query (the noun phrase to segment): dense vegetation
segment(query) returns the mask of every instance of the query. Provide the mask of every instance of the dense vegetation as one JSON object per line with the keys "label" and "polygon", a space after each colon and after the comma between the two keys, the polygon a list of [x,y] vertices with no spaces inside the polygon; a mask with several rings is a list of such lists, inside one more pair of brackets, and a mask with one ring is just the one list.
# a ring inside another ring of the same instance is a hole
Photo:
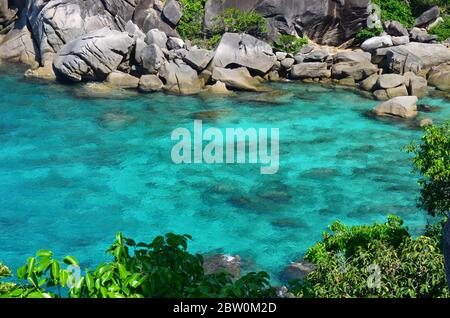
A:
{"label": "dense vegetation", "polygon": [[281,51],[294,54],[300,51],[301,48],[309,42],[307,38],[305,37],[300,37],[300,38],[293,35],[282,35],[273,43],[273,47]]}
{"label": "dense vegetation", "polygon": [[443,18],[444,21],[440,23],[436,26],[431,29],[429,33],[436,35],[439,41],[444,41],[449,38],[450,38],[450,16],[448,15],[444,17]]}
{"label": "dense vegetation", "polygon": [[425,209],[432,216],[438,215],[444,217],[448,217],[450,210],[450,121],[438,126],[434,125],[426,128],[420,144],[413,143],[407,150],[415,155],[412,160],[416,171],[422,176],[419,182],[421,188],[419,202],[419,206]]}
{"label": "dense vegetation", "polygon": [[231,8],[226,10],[214,20],[213,26],[211,30],[203,30],[203,20],[205,12],[204,7],[207,0],[181,0],[183,15],[176,29],[182,38],[187,39],[202,47],[213,48],[219,42],[222,35],[226,32],[246,33],[258,37],[263,38],[267,35],[268,29],[266,20],[261,16],[254,12],[244,12],[235,8]]}
{"label": "dense vegetation", "polygon": [[[20,298],[28,297],[37,298],[50,298],[67,296],[73,298],[118,298],[171,297],[268,297],[276,295],[274,289],[269,286],[268,276],[265,272],[255,273],[249,273],[234,282],[229,272],[220,272],[206,275],[203,268],[203,259],[201,255],[193,255],[187,251],[189,236],[170,234],[157,237],[150,243],[138,243],[124,237],[118,232],[115,242],[106,252],[114,258],[110,262],[99,265],[94,271],[88,271],[83,275],[77,276],[78,262],[74,257],[69,256],[64,258],[63,262],[70,267],[64,268],[58,260],[54,259],[52,251],[40,250],[35,257],[30,257],[25,265],[18,270],[18,278],[27,282],[25,286],[7,284],[3,283],[0,288],[0,296]],[[5,267],[3,276],[10,275],[9,271]]]}
{"label": "dense vegetation", "polygon": [[356,34],[355,39],[357,43],[361,43],[368,39],[379,35],[384,32],[384,29],[380,27],[377,27],[373,28],[366,28],[362,29]]}
{"label": "dense vegetation", "polygon": [[323,241],[310,248],[305,259],[314,263],[316,267],[315,271],[307,276],[304,282],[293,283],[292,290],[298,295],[306,297],[403,297],[449,297],[446,278],[444,272],[444,259],[439,247],[440,236],[434,237],[424,236],[414,239],[409,235],[407,229],[402,226],[402,220],[397,217],[390,216],[385,224],[376,224],[372,226],[359,226],[349,227],[339,222],[334,223],[330,228],[332,233],[324,233]]}

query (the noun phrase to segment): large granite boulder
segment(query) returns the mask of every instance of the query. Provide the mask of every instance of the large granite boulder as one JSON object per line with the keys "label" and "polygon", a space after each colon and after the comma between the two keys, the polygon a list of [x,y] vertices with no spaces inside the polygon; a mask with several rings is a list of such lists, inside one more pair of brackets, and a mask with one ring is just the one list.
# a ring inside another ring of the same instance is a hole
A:
{"label": "large granite boulder", "polygon": [[380,88],[387,89],[397,87],[404,84],[405,80],[405,79],[402,75],[396,74],[384,74],[380,76],[379,77],[377,83],[378,87]]}
{"label": "large granite boulder", "polygon": [[409,93],[409,95],[413,96],[422,97],[426,96],[428,93],[428,84],[426,79],[411,72],[404,73],[405,83]]}
{"label": "large granite boulder", "polygon": [[165,20],[169,22],[171,26],[176,26],[180,20],[182,16],[182,9],[180,3],[176,0],[169,0],[165,2],[163,9],[162,14],[165,19]]}
{"label": "large granite boulder", "polygon": [[106,82],[110,85],[117,88],[130,89],[134,89],[138,88],[139,82],[139,78],[136,77],[129,74],[117,71],[114,71],[107,76]]}
{"label": "large granite boulder", "polygon": [[32,31],[34,39],[38,47],[42,65],[46,64],[47,61],[51,61],[64,45],[85,34],[107,27],[114,30],[118,30],[122,31],[126,22],[132,18],[134,10],[134,1],[114,0],[105,1],[91,0],[36,0],[32,1],[27,1],[27,13],[28,21]]}
{"label": "large granite boulder", "polygon": [[141,92],[149,93],[147,92],[155,92],[160,91],[163,89],[164,85],[162,81],[160,80],[158,76],[154,75],[144,75],[140,78],[138,87]]}
{"label": "large granite boulder", "polygon": [[248,70],[244,67],[234,69],[230,69],[215,67],[212,74],[212,80],[223,82],[227,88],[231,89],[249,91],[258,91],[262,90],[260,82],[251,76]]}
{"label": "large granite boulder", "polygon": [[415,96],[399,96],[401,97],[396,97],[384,102],[373,109],[374,113],[379,116],[392,116],[396,117],[409,118],[417,116],[417,106],[416,104],[419,99]]}
{"label": "large granite boulder", "polygon": [[411,41],[425,43],[429,43],[436,42],[437,38],[437,36],[428,34],[428,32],[424,29],[422,29],[415,27],[411,30],[410,35],[410,37]]}
{"label": "large granite boulder", "polygon": [[379,48],[393,46],[392,38],[388,35],[383,35],[385,36],[379,36],[373,37],[364,41],[361,45],[361,48],[365,51],[372,51]]}
{"label": "large granite boulder", "polygon": [[396,21],[389,21],[385,22],[385,29],[388,34],[392,36],[409,36],[409,32],[408,31],[400,22]]}
{"label": "large granite boulder", "polygon": [[332,70],[332,77],[336,79],[340,79],[348,77],[353,77],[356,81],[360,81],[378,72],[378,67],[368,61],[359,62],[341,62],[333,65]]}
{"label": "large granite boulder", "polygon": [[2,40],[0,46],[0,59],[8,60],[16,62],[20,62],[25,64],[34,65],[36,64],[36,59],[37,55],[31,32],[28,29],[26,16],[22,15],[20,20],[16,24],[13,30],[10,31]]}
{"label": "large granite boulder", "polygon": [[132,46],[135,39],[126,32],[115,31],[108,28],[104,28],[80,37],[63,46],[54,60],[53,64],[55,72],[58,77],[78,82],[84,80],[103,80],[112,72],[118,69],[125,56],[129,55]]}
{"label": "large granite boulder", "polygon": [[425,75],[431,67],[439,65],[450,61],[450,49],[443,45],[439,44],[430,44],[424,43],[412,42],[405,45],[387,48],[383,48],[376,50],[372,61],[378,64],[390,73],[398,73],[402,74],[406,72],[413,72],[417,74]]}
{"label": "large granite boulder", "polygon": [[333,63],[348,62],[370,62],[371,60],[371,54],[367,52],[355,51],[342,51],[344,52],[339,52],[333,56]]}
{"label": "large granite boulder", "polygon": [[255,0],[247,0],[243,1],[233,0],[207,0],[205,7],[205,27],[210,30],[214,25],[214,19],[227,8],[235,7],[243,11],[254,11],[266,18],[274,36],[278,33],[287,34],[307,35],[309,38],[322,44],[335,45],[339,45],[349,40],[362,28],[367,26],[367,20],[370,14],[370,0]]}
{"label": "large granite boulder", "polygon": [[428,83],[433,86],[434,86],[440,90],[448,92],[450,92],[450,63],[446,64],[445,64],[437,66],[432,68],[428,74]]}
{"label": "large granite boulder", "polygon": [[205,69],[211,61],[214,55],[215,54],[211,51],[204,49],[200,49],[195,47],[190,50],[187,53],[184,57],[184,61],[194,68],[195,69],[199,71],[201,71]]}
{"label": "large granite boulder", "polygon": [[[175,15],[171,6],[164,8],[159,0],[130,0],[130,2],[135,2],[136,4],[133,16],[132,18],[134,23],[136,23],[145,33],[152,29],[158,29],[164,32],[169,36],[179,37],[178,33],[174,28],[173,22],[177,19]],[[115,0],[118,1],[127,1],[125,0]],[[167,16],[166,18],[165,13]]]}
{"label": "large granite boulder", "polygon": [[331,76],[331,72],[328,68],[327,63],[315,62],[309,63],[303,63],[292,66],[290,74],[290,77],[294,79],[320,78],[328,78]]}
{"label": "large granite boulder", "polygon": [[421,14],[420,16],[416,18],[415,22],[415,26],[420,27],[426,27],[435,21],[440,17],[440,10],[438,6],[435,6]]}
{"label": "large granite boulder", "polygon": [[142,67],[146,73],[151,74],[156,74],[161,67],[166,61],[165,55],[162,50],[158,45],[154,44],[150,44],[141,51],[140,60],[142,60]]}
{"label": "large granite boulder", "polygon": [[159,76],[164,79],[165,84],[164,88],[167,92],[184,95],[190,95],[195,94],[200,92],[202,88],[202,84],[198,76],[197,72],[188,65],[182,62],[176,63],[173,61],[169,61],[164,63],[159,71]]}
{"label": "large granite boulder", "polygon": [[211,63],[213,67],[219,67],[223,68],[234,65],[246,67],[259,73],[265,74],[272,68],[277,60],[275,55],[273,53],[272,47],[267,43],[247,34],[225,33],[222,38],[217,48],[213,59]]}

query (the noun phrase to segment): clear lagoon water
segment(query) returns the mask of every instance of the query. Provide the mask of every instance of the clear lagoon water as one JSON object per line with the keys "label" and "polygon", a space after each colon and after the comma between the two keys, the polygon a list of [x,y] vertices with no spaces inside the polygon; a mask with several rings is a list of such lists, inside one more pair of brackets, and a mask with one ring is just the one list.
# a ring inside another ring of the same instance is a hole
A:
{"label": "clear lagoon water", "polygon": [[[80,86],[64,86],[26,81],[19,72],[8,66],[0,71],[0,260],[15,269],[38,249],[52,249],[57,256],[74,255],[81,261],[83,266],[92,268],[107,258],[104,252],[119,230],[129,237],[144,241],[166,232],[189,233],[194,239],[190,246],[194,252],[240,254],[248,270],[267,270],[274,279],[288,262],[299,260],[306,249],[320,239],[327,226],[337,219],[352,225],[385,221],[387,214],[399,214],[414,233],[419,233],[427,221],[425,213],[416,208],[417,176],[412,175],[409,156],[401,149],[422,134],[413,121],[399,122],[375,120],[366,114],[378,103],[352,91],[298,83],[276,85],[278,91],[269,95],[242,93],[233,98],[182,97],[161,94],[107,93],[96,98],[88,97]],[[280,171],[274,175],[260,175],[260,165],[174,165],[171,160],[171,131],[178,127],[193,128],[193,119],[203,119],[205,127],[280,128]],[[450,118],[450,102],[437,96],[421,101],[438,108],[437,112],[421,114],[419,118],[430,117],[436,120]]]}

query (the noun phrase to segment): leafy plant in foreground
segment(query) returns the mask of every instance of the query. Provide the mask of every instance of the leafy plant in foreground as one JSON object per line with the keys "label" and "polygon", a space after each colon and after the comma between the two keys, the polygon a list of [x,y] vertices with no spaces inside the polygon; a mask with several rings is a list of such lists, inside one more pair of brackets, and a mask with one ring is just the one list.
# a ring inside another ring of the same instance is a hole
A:
{"label": "leafy plant in foreground", "polygon": [[112,246],[106,252],[113,257],[112,261],[100,265],[93,271],[88,271],[83,275],[77,276],[77,271],[72,269],[79,269],[79,265],[75,258],[68,256],[63,261],[72,268],[63,269],[59,261],[53,258],[52,252],[43,250],[38,252],[36,256],[28,259],[26,264],[18,270],[18,279],[27,281],[27,285],[8,292],[3,296],[10,297],[62,297],[66,296],[72,298],[113,298],[176,297],[180,298],[195,297],[268,297],[275,295],[274,289],[270,287],[268,274],[264,272],[256,273],[250,273],[234,281],[229,273],[222,272],[206,275],[203,269],[203,259],[201,255],[190,254],[187,250],[187,243],[191,238],[187,235],[176,235],[171,233],[157,237],[150,243],[138,243],[118,233]]}

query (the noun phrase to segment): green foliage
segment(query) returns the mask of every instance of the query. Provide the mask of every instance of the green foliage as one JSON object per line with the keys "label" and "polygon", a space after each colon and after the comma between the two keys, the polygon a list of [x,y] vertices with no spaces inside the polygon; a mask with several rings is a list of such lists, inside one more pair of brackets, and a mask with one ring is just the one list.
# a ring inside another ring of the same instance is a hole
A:
{"label": "green foliage", "polygon": [[204,7],[207,0],[180,0],[182,8],[183,15],[178,24],[176,29],[182,38],[187,39],[192,39],[201,38],[202,32],[203,21],[204,13]]}
{"label": "green foliage", "polygon": [[395,216],[388,216],[388,221],[383,224],[376,224],[369,226],[357,226],[349,227],[338,221],[331,225],[330,230],[335,234],[327,232],[323,233],[323,241],[318,243],[307,251],[305,259],[314,263],[318,263],[328,258],[330,252],[337,252],[344,253],[345,258],[355,254],[358,249],[366,249],[372,241],[377,240],[387,242],[397,248],[405,238],[409,237],[408,231],[402,226],[403,222],[401,219]]}
{"label": "green foliage", "polygon": [[358,43],[361,43],[368,39],[373,37],[378,36],[384,31],[384,29],[380,27],[376,27],[374,28],[368,28],[362,29],[356,34],[355,39]]}
{"label": "green foliage", "polygon": [[413,144],[408,147],[407,151],[414,154],[413,162],[415,167],[415,171],[419,172],[422,177],[418,180],[421,188],[420,193],[419,206],[425,209],[431,216],[439,215],[446,216],[450,210],[450,121],[440,125],[434,125],[426,128],[420,144]]}
{"label": "green foliage", "polygon": [[255,12],[244,12],[236,8],[230,8],[225,10],[222,14],[215,18],[213,30],[213,34],[222,34],[226,32],[241,33],[246,33],[252,35],[256,37],[265,37],[268,32],[267,22],[264,17],[261,16]]}
{"label": "green foliage", "polygon": [[377,4],[381,9],[381,19],[384,21],[394,20],[398,21],[408,28],[414,25],[415,21],[412,11],[407,0],[372,0],[372,3]]}
{"label": "green foliage", "polygon": [[301,48],[309,42],[307,38],[305,37],[301,37],[299,38],[293,35],[288,35],[284,34],[279,37],[273,44],[274,48],[275,48],[281,51],[295,54],[295,53],[299,52]]}
{"label": "green foliage", "polygon": [[450,5],[450,1],[448,0],[409,0],[410,2],[410,6],[414,15],[418,16],[427,10],[436,5],[440,7],[441,11],[441,13],[447,10]]}
{"label": "green foliage", "polygon": [[[130,239],[125,238],[118,232],[115,242],[106,252],[113,257],[113,261],[99,265],[93,272],[88,271],[77,279],[76,271],[63,268],[50,251],[39,251],[36,256],[28,259],[26,264],[18,270],[18,279],[27,281],[25,288],[17,289],[7,293],[5,297],[20,297],[43,298],[64,297],[64,289],[69,298],[110,298],[175,297],[185,298],[192,297],[270,297],[275,296],[275,292],[269,285],[269,278],[266,272],[250,273],[233,282],[230,274],[226,272],[205,275],[203,268],[203,259],[201,255],[190,254],[187,250],[187,246],[190,236],[170,234],[157,237],[150,243],[137,243]],[[80,268],[75,258],[69,256],[64,259],[64,263],[75,268]]]}
{"label": "green foliage", "polygon": [[449,38],[450,38],[450,16],[448,15],[442,18],[445,20],[434,27],[428,33],[433,34],[437,36],[439,41],[444,41]]}
{"label": "green foliage", "polygon": [[333,233],[324,235],[324,242],[317,243],[308,253],[307,258],[313,261],[316,266],[316,270],[308,275],[304,282],[292,282],[291,290],[297,295],[305,297],[325,297],[329,298],[340,297],[445,297],[449,296],[444,270],[444,260],[436,238],[422,236],[416,239],[410,237],[399,218],[389,217],[388,222],[384,224],[376,224],[372,226],[362,226],[348,227],[337,222],[332,228]]}

